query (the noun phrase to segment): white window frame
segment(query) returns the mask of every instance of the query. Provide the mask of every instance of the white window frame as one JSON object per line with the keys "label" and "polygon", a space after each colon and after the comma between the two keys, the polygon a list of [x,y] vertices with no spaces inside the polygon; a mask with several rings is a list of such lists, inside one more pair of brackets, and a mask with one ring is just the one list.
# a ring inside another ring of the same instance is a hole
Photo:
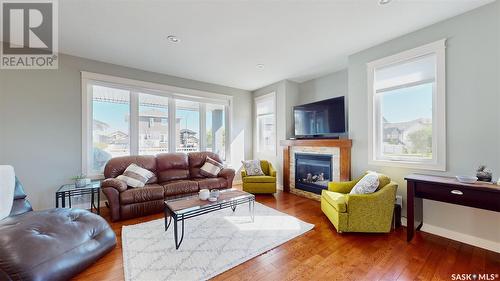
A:
{"label": "white window frame", "polygon": [[[409,50],[387,57],[373,61],[367,64],[368,122],[368,163],[372,165],[389,166],[407,168],[421,169],[442,171],[446,171],[446,68],[445,55],[446,43],[446,39],[442,39],[435,42],[428,44]],[[436,54],[436,65],[435,88],[433,94],[432,130],[433,134],[432,138],[433,144],[432,150],[433,154],[432,160],[424,161],[426,160],[419,161],[400,158],[385,158],[381,159],[379,156],[378,134],[382,134],[381,127],[378,123],[379,118],[379,106],[376,102],[374,84],[375,71],[380,68],[432,54]]]}
{"label": "white window frame", "polygon": [[[130,91],[130,118],[129,127],[130,155],[138,155],[139,151],[138,118],[139,104],[138,97],[139,93],[151,94],[168,98],[169,106],[169,120],[176,120],[175,111],[175,100],[178,99],[194,101],[202,104],[207,103],[224,105],[225,115],[225,128],[226,132],[225,141],[225,158],[227,162],[231,157],[231,147],[230,143],[231,129],[231,122],[233,97],[228,95],[167,85],[95,73],[82,71],[81,76],[82,108],[82,172],[91,178],[98,179],[104,178],[102,174],[93,173],[91,166],[92,152],[92,127],[93,123],[92,98],[92,93],[90,85],[99,85]],[[206,150],[206,141],[204,140],[206,133],[206,124],[204,123],[206,111],[202,111],[202,106],[200,106],[200,151]],[[176,122],[168,121],[169,131],[168,137],[169,145],[169,152],[176,152],[176,138],[175,133],[169,133],[175,131]]]}
{"label": "white window frame", "polygon": [[[254,110],[255,128],[256,152],[260,154],[277,155],[277,128],[276,130],[277,122],[277,114],[276,93],[272,91],[271,93],[260,96],[254,98]],[[260,141],[258,117],[268,115],[270,114],[257,115],[257,106],[258,102],[272,98],[274,107],[273,106],[274,124],[273,131],[272,135],[274,136],[274,140],[275,144],[272,151],[268,150],[260,150]]]}

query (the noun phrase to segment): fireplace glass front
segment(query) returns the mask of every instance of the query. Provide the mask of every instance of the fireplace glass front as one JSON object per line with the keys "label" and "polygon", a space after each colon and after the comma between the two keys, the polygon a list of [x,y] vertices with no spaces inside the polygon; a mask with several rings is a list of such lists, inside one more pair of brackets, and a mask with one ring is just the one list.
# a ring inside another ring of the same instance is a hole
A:
{"label": "fireplace glass front", "polygon": [[332,155],[316,154],[309,154],[295,153],[295,188],[314,193],[321,194],[322,189],[327,189],[328,182],[332,181]]}

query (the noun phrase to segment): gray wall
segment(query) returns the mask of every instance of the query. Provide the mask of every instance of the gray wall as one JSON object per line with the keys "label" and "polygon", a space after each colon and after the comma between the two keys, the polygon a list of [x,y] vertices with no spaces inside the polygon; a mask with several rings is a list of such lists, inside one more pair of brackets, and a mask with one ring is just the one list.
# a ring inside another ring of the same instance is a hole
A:
{"label": "gray wall", "polygon": [[232,88],[175,77],[65,55],[61,55],[58,70],[0,70],[0,164],[9,164],[14,166],[17,174],[23,183],[30,198],[36,209],[50,208],[54,206],[54,192],[61,184],[71,182],[70,178],[81,172],[81,120],[82,116],[80,71],[87,71],[139,80],[219,93],[234,96],[233,115],[231,135],[233,142],[233,164],[240,165],[239,160],[252,157],[252,114],[251,110],[252,96],[250,92]]}
{"label": "gray wall", "polygon": [[340,96],[348,96],[348,73],[347,68],[324,76],[319,78],[313,79],[299,84],[299,96],[298,103],[303,104],[322,100]]}
{"label": "gray wall", "polygon": [[[368,169],[377,170],[386,173],[399,183],[398,193],[406,197],[406,184],[403,177],[411,172],[434,173],[430,171],[391,168],[368,165],[368,130],[367,125],[368,117],[366,63],[393,54],[444,38],[448,38],[446,53],[446,71],[447,91],[446,95],[447,139],[447,172],[442,174],[450,175],[473,174],[478,164],[483,163],[493,169],[495,178],[500,177],[500,149],[499,70],[499,25],[498,2],[494,3],[398,38],[350,56],[348,69],[349,85],[349,110],[350,136],[353,140],[352,157],[352,173],[355,177]],[[500,252],[500,214],[488,211],[425,200],[424,205],[424,230],[469,242],[484,245],[494,245]]]}

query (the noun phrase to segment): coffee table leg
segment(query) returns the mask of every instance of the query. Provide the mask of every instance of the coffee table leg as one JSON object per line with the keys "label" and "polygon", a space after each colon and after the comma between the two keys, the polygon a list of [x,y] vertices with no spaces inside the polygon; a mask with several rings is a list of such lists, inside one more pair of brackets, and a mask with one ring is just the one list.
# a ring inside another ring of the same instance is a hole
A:
{"label": "coffee table leg", "polygon": [[179,248],[181,243],[182,243],[184,235],[184,219],[182,214],[181,221],[182,226],[181,233],[181,237],[179,241],[178,238],[178,221],[177,217],[174,217],[174,236],[176,248],[176,250]]}
{"label": "coffee table leg", "polygon": [[237,205],[238,204],[233,203],[231,203],[231,208],[234,213]]}
{"label": "coffee table leg", "polygon": [[251,221],[254,222],[254,219],[255,215],[254,217],[255,205],[255,200],[251,200],[250,202],[249,200],[249,210],[251,218]]}
{"label": "coffee table leg", "polygon": [[172,220],[172,215],[171,217],[170,213],[166,207],[165,208],[164,213],[165,227],[165,231],[167,231],[170,225]]}

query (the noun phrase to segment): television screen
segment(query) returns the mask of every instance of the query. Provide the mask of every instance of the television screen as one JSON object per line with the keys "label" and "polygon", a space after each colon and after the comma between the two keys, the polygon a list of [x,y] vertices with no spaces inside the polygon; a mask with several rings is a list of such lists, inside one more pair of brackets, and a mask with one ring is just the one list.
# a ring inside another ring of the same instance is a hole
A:
{"label": "television screen", "polygon": [[294,107],[295,131],[295,136],[299,138],[304,137],[320,136],[325,137],[337,137],[345,133],[346,133],[346,121],[344,96],[339,97]]}

